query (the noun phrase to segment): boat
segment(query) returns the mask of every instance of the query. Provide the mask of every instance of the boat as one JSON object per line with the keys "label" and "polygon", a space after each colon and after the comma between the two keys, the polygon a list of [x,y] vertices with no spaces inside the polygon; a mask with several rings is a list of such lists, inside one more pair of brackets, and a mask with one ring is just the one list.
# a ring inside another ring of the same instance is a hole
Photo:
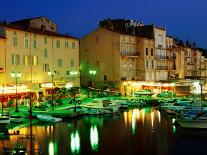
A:
{"label": "boat", "polygon": [[10,117],[8,116],[2,116],[1,114],[0,119],[0,125],[6,125],[10,124]]}
{"label": "boat", "polygon": [[10,122],[13,123],[21,123],[23,119],[23,117],[18,115],[11,115],[10,118]]}
{"label": "boat", "polygon": [[54,117],[47,115],[39,115],[41,114],[37,115],[37,117],[40,121],[53,123],[63,121],[61,120],[63,119]]}
{"label": "boat", "polygon": [[199,129],[207,129],[207,118],[199,118],[199,117],[195,119],[195,118],[188,117],[190,118],[186,118],[176,119],[176,122],[183,128]]}
{"label": "boat", "polygon": [[94,99],[90,102],[84,105],[81,105],[82,108],[89,114],[109,114],[118,112],[119,108],[120,105],[116,103],[117,102],[111,100],[105,99],[101,98],[103,99]]}
{"label": "boat", "polygon": [[116,102],[115,103],[119,105],[119,109],[127,109],[129,105],[128,104],[126,100],[121,100],[117,99],[119,100],[113,99],[115,100],[111,100]]}

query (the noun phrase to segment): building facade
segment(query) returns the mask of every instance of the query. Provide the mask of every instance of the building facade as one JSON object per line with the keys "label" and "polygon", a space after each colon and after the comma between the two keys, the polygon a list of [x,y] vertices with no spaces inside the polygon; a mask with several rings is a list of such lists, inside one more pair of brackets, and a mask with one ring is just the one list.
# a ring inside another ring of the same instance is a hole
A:
{"label": "building facade", "polygon": [[[20,73],[22,77],[18,77],[18,84],[27,86],[28,85],[37,85],[33,87],[39,90],[39,86],[44,87],[51,86],[51,83],[54,82],[55,86],[59,87],[72,86],[80,86],[79,59],[79,39],[70,36],[57,33],[52,30],[46,29],[42,30],[41,27],[37,27],[32,24],[27,27],[27,25],[21,25],[20,22],[15,22],[11,24],[1,23],[0,27],[1,33],[0,33],[3,38],[0,43],[0,53],[1,51],[0,60],[1,69],[0,74],[0,85],[8,86],[15,84],[15,78],[11,77],[11,73]],[[29,22],[33,23],[34,18],[33,20],[28,19],[23,22]],[[54,73],[53,77],[49,76],[48,72]],[[46,20],[50,23],[54,23],[48,19]],[[40,20],[42,23],[42,19],[35,19],[36,21]],[[52,24],[56,28],[57,27]]]}

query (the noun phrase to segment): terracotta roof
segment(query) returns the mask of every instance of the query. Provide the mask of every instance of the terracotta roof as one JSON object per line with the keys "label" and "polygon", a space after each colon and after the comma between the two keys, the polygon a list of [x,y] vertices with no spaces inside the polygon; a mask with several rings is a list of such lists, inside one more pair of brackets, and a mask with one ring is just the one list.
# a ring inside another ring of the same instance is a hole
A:
{"label": "terracotta roof", "polygon": [[47,30],[43,31],[39,29],[29,28],[25,27],[27,26],[23,26],[12,24],[10,24],[0,23],[0,26],[2,26],[13,29],[17,30],[26,31],[24,32],[29,32],[37,34],[46,35],[57,37],[70,38],[75,39],[79,39],[79,38],[72,36],[66,35],[68,34],[63,34],[54,32],[46,31]]}

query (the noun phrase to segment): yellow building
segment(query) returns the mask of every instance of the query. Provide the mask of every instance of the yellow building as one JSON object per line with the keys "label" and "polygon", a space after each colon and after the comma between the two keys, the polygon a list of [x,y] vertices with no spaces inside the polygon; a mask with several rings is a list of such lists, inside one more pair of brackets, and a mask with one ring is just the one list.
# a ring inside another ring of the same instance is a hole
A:
{"label": "yellow building", "polygon": [[[119,32],[112,31],[105,28],[99,27],[92,32],[81,38],[80,45],[80,58],[81,62],[80,66],[81,72],[81,82],[82,86],[93,86],[101,88],[114,88],[121,89],[127,91],[127,94],[132,93],[135,91],[134,85],[139,81],[154,81],[155,77],[154,56],[154,40],[144,37],[138,37],[134,35],[130,35]],[[95,70],[96,74],[91,76],[90,70]]]}
{"label": "yellow building", "polygon": [[[29,26],[23,24],[26,24],[17,21],[13,23],[9,24],[4,23],[0,23],[0,33],[5,39],[1,39],[0,46],[0,52],[2,53],[0,56],[0,69],[1,67],[0,76],[0,85],[14,84],[16,79],[11,77],[11,72],[21,73],[21,77],[18,77],[18,84],[28,84],[32,82],[33,84],[52,83],[52,78],[48,74],[49,70],[50,71],[55,73],[53,79],[56,86],[61,87],[68,85],[71,86],[80,86],[79,61],[79,39],[67,35],[60,34],[54,31],[56,29],[56,25],[54,26],[54,22],[52,22],[44,17],[38,18],[32,18],[31,24],[34,19],[37,22],[39,19],[41,27],[33,27],[32,24]],[[55,27],[50,31],[48,30],[49,25],[44,26],[45,20],[53,26]],[[31,19],[27,19],[23,22],[30,22]]]}

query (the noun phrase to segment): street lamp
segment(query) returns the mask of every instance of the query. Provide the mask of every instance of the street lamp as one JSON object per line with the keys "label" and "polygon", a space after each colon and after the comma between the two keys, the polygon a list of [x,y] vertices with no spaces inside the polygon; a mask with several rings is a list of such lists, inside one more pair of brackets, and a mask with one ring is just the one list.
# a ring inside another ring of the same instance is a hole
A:
{"label": "street lamp", "polygon": [[54,77],[56,73],[56,71],[51,72],[50,70],[48,73],[49,76],[51,76],[52,82],[52,101],[51,105],[53,109],[54,105],[53,102],[54,98],[53,100],[54,92]]}
{"label": "street lamp", "polygon": [[[94,70],[89,70],[89,74],[92,76],[94,76],[96,73],[96,71]],[[93,84],[91,79],[91,87],[93,87]],[[88,89],[88,98],[89,96],[89,87]],[[90,86],[89,84],[88,86]]]}
{"label": "street lamp", "polygon": [[21,73],[20,72],[16,72],[12,71],[11,76],[13,78],[15,78],[16,90],[16,108],[15,112],[18,112],[18,108],[17,97],[17,84],[18,80],[17,82],[18,78],[22,77],[21,76]]}

